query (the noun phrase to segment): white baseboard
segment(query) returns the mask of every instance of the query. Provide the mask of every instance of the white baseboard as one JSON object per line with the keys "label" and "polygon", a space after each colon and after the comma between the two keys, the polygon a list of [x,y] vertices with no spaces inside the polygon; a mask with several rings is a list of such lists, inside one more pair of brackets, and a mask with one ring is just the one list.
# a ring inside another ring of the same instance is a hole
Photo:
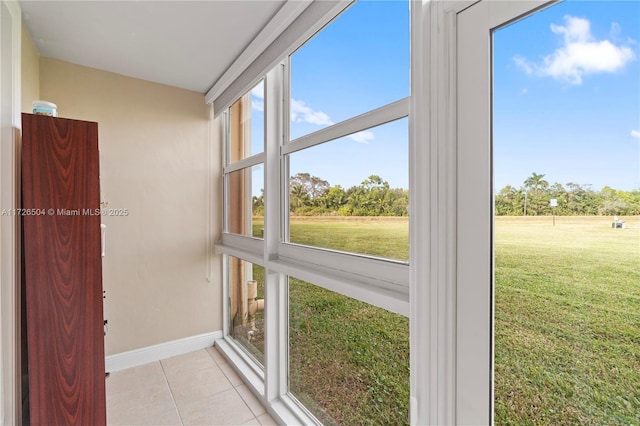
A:
{"label": "white baseboard", "polygon": [[222,331],[217,331],[189,337],[188,337],[122,353],[108,356],[106,358],[106,372],[113,372],[122,370],[157,361],[179,355],[213,346],[215,340],[223,337]]}

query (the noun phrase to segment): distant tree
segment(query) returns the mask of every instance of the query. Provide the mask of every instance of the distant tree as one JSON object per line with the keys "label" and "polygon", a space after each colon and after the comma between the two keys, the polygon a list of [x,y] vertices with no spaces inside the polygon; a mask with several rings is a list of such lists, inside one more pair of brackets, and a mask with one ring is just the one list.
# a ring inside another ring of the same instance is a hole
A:
{"label": "distant tree", "polygon": [[593,215],[598,214],[599,205],[601,204],[601,199],[598,193],[597,193],[591,189],[590,185],[582,185],[571,182],[566,184],[567,192],[566,196],[567,198],[567,214],[576,215]]}
{"label": "distant tree", "polygon": [[538,174],[533,172],[531,176],[527,178],[524,182],[525,188],[532,190],[543,190],[549,187],[549,183],[543,179],[546,174]]}
{"label": "distant tree", "polygon": [[297,184],[292,186],[291,185],[290,194],[290,203],[292,207],[299,208],[304,206],[308,203],[309,199],[308,193],[302,185]]}
{"label": "distant tree", "polygon": [[409,191],[401,188],[391,188],[388,182],[377,175],[371,175],[359,185],[350,187],[346,190],[339,185],[331,186],[328,181],[311,175],[307,173],[298,173],[290,178],[289,198],[290,202],[290,211],[295,214],[302,215],[315,215],[334,214],[354,216],[408,216]]}
{"label": "distant tree", "polygon": [[524,210],[526,215],[530,215],[532,211],[537,215],[541,214],[548,203],[549,198],[545,192],[545,191],[549,186],[549,182],[543,179],[545,175],[534,173],[524,181],[525,191],[525,203]]}
{"label": "distant tree", "polygon": [[264,215],[264,191],[262,188],[260,196],[255,196],[255,194],[252,198],[252,211],[254,215],[256,215],[260,216]]}
{"label": "distant tree", "polygon": [[346,200],[346,192],[340,185],[336,185],[329,188],[320,200],[324,208],[328,211],[332,212],[336,212],[345,204]]}
{"label": "distant tree", "polygon": [[523,208],[524,198],[523,191],[517,189],[511,185],[507,185],[499,191],[499,192],[495,197],[495,210],[497,215],[523,215]]}
{"label": "distant tree", "polygon": [[304,191],[310,200],[316,199],[322,196],[329,188],[329,184],[327,181],[315,176],[312,176],[308,173],[298,173],[290,178],[290,188],[297,186],[303,187]]}
{"label": "distant tree", "polygon": [[638,205],[633,193],[614,189],[606,186],[600,191],[601,203],[598,213],[602,215],[634,215],[638,210]]}

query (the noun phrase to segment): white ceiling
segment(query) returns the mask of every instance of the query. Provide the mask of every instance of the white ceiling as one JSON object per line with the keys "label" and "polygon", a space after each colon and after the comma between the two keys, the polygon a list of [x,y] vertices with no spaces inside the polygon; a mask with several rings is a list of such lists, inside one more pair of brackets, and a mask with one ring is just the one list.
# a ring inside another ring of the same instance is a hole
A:
{"label": "white ceiling", "polygon": [[143,1],[35,1],[21,0],[20,4],[26,26],[41,55],[107,71],[204,93],[208,91],[283,5],[287,0],[275,0]]}

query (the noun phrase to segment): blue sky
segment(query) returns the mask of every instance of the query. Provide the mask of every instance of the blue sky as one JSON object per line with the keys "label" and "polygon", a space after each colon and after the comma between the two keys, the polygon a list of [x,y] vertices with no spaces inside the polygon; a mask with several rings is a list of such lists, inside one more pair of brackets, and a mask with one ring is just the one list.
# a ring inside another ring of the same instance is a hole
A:
{"label": "blue sky", "polygon": [[[409,14],[408,3],[404,1],[391,1],[377,2],[365,1],[357,4],[347,10],[294,53],[291,58],[291,140],[403,98],[409,96]],[[346,189],[359,184],[371,175],[379,175],[394,188],[408,188],[408,119],[401,119],[290,155],[290,173],[306,172]],[[261,88],[253,91],[254,109],[253,122],[261,122]],[[253,135],[262,134],[254,126]]]}
{"label": "blue sky", "polygon": [[[351,7],[291,56],[291,138],[294,139],[331,124],[347,119],[408,96],[409,92],[409,3],[402,1],[364,1]],[[307,172],[327,180],[331,184],[347,188],[359,184],[371,175],[379,175],[394,188],[408,188],[408,121],[404,119],[371,129],[294,154],[290,161],[291,174]]]}
{"label": "blue sky", "polygon": [[496,192],[507,184],[519,187],[532,172],[545,174],[547,182],[591,184],[596,191],[605,186],[626,190],[640,188],[640,50],[640,1],[568,1],[556,5],[497,31],[494,36],[494,185]]}
{"label": "blue sky", "polygon": [[[507,184],[519,187],[532,172],[542,173],[549,182],[589,184],[597,190],[605,186],[626,190],[640,188],[640,1],[569,1],[561,3],[497,31],[494,38],[494,185],[496,192]],[[402,1],[361,1],[349,9],[291,56],[291,135],[293,139],[405,97],[409,95],[408,4]],[[306,172],[347,188],[377,173],[393,187],[408,188],[408,127],[405,119],[368,130],[291,155],[291,174]],[[254,124],[261,116],[261,95],[257,89],[254,93]]]}

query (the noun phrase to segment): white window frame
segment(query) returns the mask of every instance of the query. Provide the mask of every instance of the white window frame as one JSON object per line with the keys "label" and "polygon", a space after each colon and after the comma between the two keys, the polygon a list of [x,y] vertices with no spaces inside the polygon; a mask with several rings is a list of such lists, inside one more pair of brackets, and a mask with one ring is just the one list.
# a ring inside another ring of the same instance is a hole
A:
{"label": "white window frame", "polygon": [[[289,217],[288,210],[289,185],[288,180],[288,155],[362,131],[410,116],[409,115],[409,96],[382,106],[289,141],[289,120],[287,116],[282,135],[284,142],[280,147],[280,155],[286,177],[282,182],[283,205],[285,222],[282,229],[283,237],[277,247],[277,261],[273,266],[278,270],[296,272],[298,277],[330,290],[352,297],[405,316],[409,316],[409,263],[405,262],[354,253],[349,253],[318,247],[295,244],[287,241]],[[284,62],[284,102],[288,111],[290,95],[290,58]]]}
{"label": "white window frame", "polygon": [[[292,276],[345,295],[405,316],[409,316],[409,264],[405,262],[294,244],[286,242],[289,215],[288,202],[289,189],[288,154],[402,118],[409,116],[409,98],[405,98],[288,142],[289,132],[289,86],[289,58],[264,75],[265,87],[265,151],[232,163],[228,163],[229,123],[228,113],[222,113],[224,129],[223,167],[224,185],[224,230],[222,238],[215,246],[217,252],[224,255],[223,309],[224,337],[218,346],[237,368],[242,376],[251,384],[256,395],[266,403],[272,415],[286,423],[315,424],[318,420],[288,392],[288,277]],[[228,281],[227,259],[229,255],[265,267],[265,360],[264,371],[229,335]],[[228,173],[264,164],[265,226],[264,239],[228,233],[229,202],[226,195]]]}
{"label": "white window frame", "polygon": [[493,220],[494,211],[493,198],[492,106],[492,34],[494,30],[555,3],[555,1],[524,1],[498,2],[484,1],[468,8],[458,15],[458,43],[457,58],[458,62],[457,155],[457,247],[456,262],[457,286],[456,371],[457,375],[456,390],[456,422],[461,424],[476,423],[492,423],[494,419],[493,364],[494,285]]}
{"label": "white window frame", "polygon": [[[291,275],[352,297],[408,315],[410,320],[410,424],[441,424],[488,423],[492,421],[491,311],[489,283],[480,295],[466,288],[481,274],[485,283],[491,280],[490,247],[490,205],[484,217],[469,220],[468,213],[477,210],[476,202],[490,203],[490,190],[476,187],[489,184],[487,179],[471,179],[476,169],[490,170],[490,158],[483,153],[473,156],[465,155],[470,136],[488,135],[490,116],[481,113],[470,119],[471,110],[481,104],[462,101],[468,87],[460,79],[459,69],[489,71],[489,51],[482,47],[459,50],[461,14],[470,7],[492,8],[493,12],[481,12],[480,20],[496,25],[539,7],[544,1],[487,2],[411,0],[411,97],[288,142],[288,120],[284,119],[288,110],[287,63],[277,65],[266,77],[265,111],[271,110],[266,119],[265,174],[265,241],[247,237],[225,236],[217,248],[222,252],[265,266],[265,318],[266,330],[264,379],[256,379],[254,370],[244,368],[240,359],[236,365],[275,418],[284,423],[312,423],[316,420],[287,393],[287,300],[286,275]],[[285,242],[288,186],[287,154],[370,127],[371,123],[398,118],[402,109],[409,117],[410,256],[408,264],[297,245]],[[488,74],[476,77],[470,87],[487,95],[491,93],[483,87],[490,82]],[[371,276],[371,262],[379,266],[378,273],[398,274],[389,281]],[[227,341],[222,341],[222,350],[231,358],[237,357]],[[490,41],[489,32],[476,38],[480,44]],[[268,194],[278,194],[275,204]],[[480,337],[473,333],[482,328]]]}

